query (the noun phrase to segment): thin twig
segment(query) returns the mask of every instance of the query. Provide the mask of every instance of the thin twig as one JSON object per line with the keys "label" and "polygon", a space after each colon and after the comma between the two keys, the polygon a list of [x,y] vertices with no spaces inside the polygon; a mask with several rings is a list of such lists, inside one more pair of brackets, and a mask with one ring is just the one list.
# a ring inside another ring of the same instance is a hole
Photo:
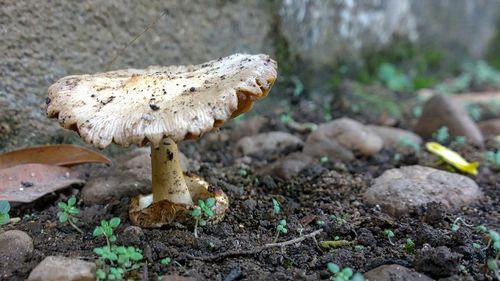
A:
{"label": "thin twig", "polygon": [[151,28],[158,23],[160,19],[162,19],[167,13],[168,15],[168,11],[166,8],[159,17],[158,15],[158,18],[148,26],[140,33],[133,38],[130,42],[121,49],[120,49],[106,66],[104,71],[108,71],[109,69],[118,57],[131,45],[140,37],[145,33]]}
{"label": "thin twig", "polygon": [[257,247],[251,250],[235,251],[229,251],[214,255],[208,256],[198,256],[200,257],[189,255],[191,254],[186,254],[187,258],[205,261],[211,261],[220,260],[232,256],[251,255],[256,254],[266,249],[276,247],[283,247],[295,244],[303,241],[308,238],[313,238],[324,230],[320,229],[313,232],[303,236],[297,238],[282,242],[276,243],[269,243],[262,246]]}

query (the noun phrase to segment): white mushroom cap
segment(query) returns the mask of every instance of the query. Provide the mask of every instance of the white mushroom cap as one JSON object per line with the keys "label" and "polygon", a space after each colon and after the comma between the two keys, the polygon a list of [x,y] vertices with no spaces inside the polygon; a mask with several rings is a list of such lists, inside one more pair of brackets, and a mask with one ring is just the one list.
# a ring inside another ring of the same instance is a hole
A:
{"label": "white mushroom cap", "polygon": [[254,101],[265,97],[271,88],[277,76],[277,63],[265,55],[236,54],[198,65],[178,66],[152,66],[146,69],[127,69],[89,75],[77,75],[64,77],[50,87],[47,100],[47,112],[50,117],[57,117],[62,127],[77,131],[84,140],[100,148],[104,148],[112,142],[125,146],[132,144],[143,145],[149,142],[156,147],[163,138],[168,137],[178,142],[188,138],[195,138],[221,125],[228,120],[250,109]]}

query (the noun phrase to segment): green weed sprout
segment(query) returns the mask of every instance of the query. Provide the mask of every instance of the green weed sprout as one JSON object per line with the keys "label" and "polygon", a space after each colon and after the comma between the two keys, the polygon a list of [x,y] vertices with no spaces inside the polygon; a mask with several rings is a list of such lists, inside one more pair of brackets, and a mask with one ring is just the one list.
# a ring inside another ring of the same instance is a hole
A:
{"label": "green weed sprout", "polygon": [[8,201],[4,200],[0,200],[0,225],[4,225],[9,223],[10,221],[10,217],[9,213],[10,209],[10,205]]}
{"label": "green weed sprout", "polygon": [[214,218],[214,214],[213,209],[215,206],[216,202],[215,198],[207,198],[205,201],[201,200],[198,201],[198,205],[192,210],[191,215],[195,220],[194,235],[197,239],[198,237],[198,232],[197,234],[198,225],[203,226],[205,226],[207,223],[206,219]]}
{"label": "green weed sprout", "polygon": [[414,151],[417,152],[421,151],[420,150],[420,145],[413,140],[408,137],[402,137],[399,141],[400,144],[406,147],[408,147]]}
{"label": "green weed sprout", "polygon": [[391,239],[395,237],[395,235],[391,229],[385,229],[383,233],[385,234],[383,235],[387,237],[390,244],[394,246],[395,245],[392,241]]}
{"label": "green weed sprout", "polygon": [[80,228],[76,226],[76,224],[78,220],[75,216],[79,214],[80,210],[75,206],[76,204],[76,198],[73,196],[68,199],[66,203],[64,202],[60,202],[58,203],[58,207],[60,211],[57,214],[60,223],[64,224],[64,223],[68,222],[72,227],[80,233],[82,234],[84,233]]}
{"label": "green weed sprout", "polygon": [[346,267],[341,269],[337,264],[331,262],[327,264],[328,271],[329,270],[333,275],[330,279],[330,280],[337,281],[363,281],[365,280],[364,276],[360,273],[356,273],[354,274],[352,269],[350,267]]}
{"label": "green weed sprout", "polygon": [[160,263],[163,265],[167,265],[171,263],[172,261],[173,260],[169,257],[166,257],[162,259],[161,258]]}
{"label": "green weed sprout", "polygon": [[495,167],[500,167],[500,150],[499,150],[495,152],[491,151],[486,152],[486,161],[491,165]]}
{"label": "green weed sprout", "polygon": [[101,221],[101,225],[95,228],[93,232],[93,237],[101,236],[101,235],[105,237],[107,244],[108,247],[110,247],[110,242],[114,242],[116,241],[116,237],[113,233],[114,229],[116,229],[119,225],[121,221],[119,217],[114,217],[109,220],[110,221],[103,220]]}
{"label": "green weed sprout", "polygon": [[276,227],[277,232],[275,237],[274,242],[276,242],[280,234],[286,234],[288,231],[287,227],[286,229],[286,224],[287,224],[285,219],[281,219]]}
{"label": "green weed sprout", "polygon": [[141,266],[139,263],[143,258],[141,250],[131,246],[128,247],[111,245],[111,247],[107,246],[94,249],[94,253],[99,255],[98,264],[101,268],[97,269],[96,274],[99,280],[120,280],[124,278],[126,272],[137,269]]}
{"label": "green weed sprout", "polygon": [[433,135],[433,137],[437,142],[442,143],[446,142],[449,138],[449,131],[448,127],[444,126],[442,127],[440,127]]}
{"label": "green weed sprout", "polygon": [[280,204],[276,199],[272,198],[272,201],[274,214],[278,215],[281,211],[281,206]]}
{"label": "green weed sprout", "polygon": [[500,236],[497,231],[492,230],[488,230],[488,236],[489,238],[488,247],[491,245],[495,252],[495,257],[493,258],[488,259],[487,264],[488,268],[492,271],[493,271],[497,279],[500,280],[500,265],[499,267],[500,261]]}
{"label": "green weed sprout", "polygon": [[407,253],[414,253],[415,251],[415,244],[413,240],[409,238],[407,238],[405,243],[403,247],[404,251]]}

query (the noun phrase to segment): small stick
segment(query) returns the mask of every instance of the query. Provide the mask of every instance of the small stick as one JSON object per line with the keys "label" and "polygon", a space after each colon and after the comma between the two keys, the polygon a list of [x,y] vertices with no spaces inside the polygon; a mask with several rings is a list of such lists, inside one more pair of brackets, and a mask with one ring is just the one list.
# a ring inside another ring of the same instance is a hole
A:
{"label": "small stick", "polygon": [[191,254],[186,254],[187,258],[199,260],[204,261],[211,261],[220,260],[228,257],[233,256],[249,255],[256,254],[266,249],[276,247],[283,247],[298,243],[303,241],[308,238],[313,238],[324,230],[320,229],[313,232],[303,236],[297,238],[282,242],[276,243],[269,243],[259,247],[257,247],[251,250],[237,251],[229,251],[214,255],[208,256],[200,256],[200,257],[189,255]]}
{"label": "small stick", "polygon": [[166,8],[159,17],[142,31],[142,32],[137,35],[126,45],[115,54],[115,55],[107,65],[105,68],[105,71],[108,71],[111,66],[120,55],[131,45],[140,37],[145,33],[151,28],[158,23],[161,18],[163,18],[167,13],[168,15],[168,11]]}

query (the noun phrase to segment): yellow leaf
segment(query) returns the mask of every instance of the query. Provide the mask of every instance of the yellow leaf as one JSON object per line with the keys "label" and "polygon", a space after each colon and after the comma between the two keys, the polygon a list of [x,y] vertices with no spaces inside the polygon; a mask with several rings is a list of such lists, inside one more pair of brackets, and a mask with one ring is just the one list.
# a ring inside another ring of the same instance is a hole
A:
{"label": "yellow leaf", "polygon": [[477,175],[477,168],[480,164],[477,162],[469,162],[456,152],[436,142],[427,142],[426,145],[427,150],[441,157],[444,161],[453,166],[459,170],[473,175]]}

